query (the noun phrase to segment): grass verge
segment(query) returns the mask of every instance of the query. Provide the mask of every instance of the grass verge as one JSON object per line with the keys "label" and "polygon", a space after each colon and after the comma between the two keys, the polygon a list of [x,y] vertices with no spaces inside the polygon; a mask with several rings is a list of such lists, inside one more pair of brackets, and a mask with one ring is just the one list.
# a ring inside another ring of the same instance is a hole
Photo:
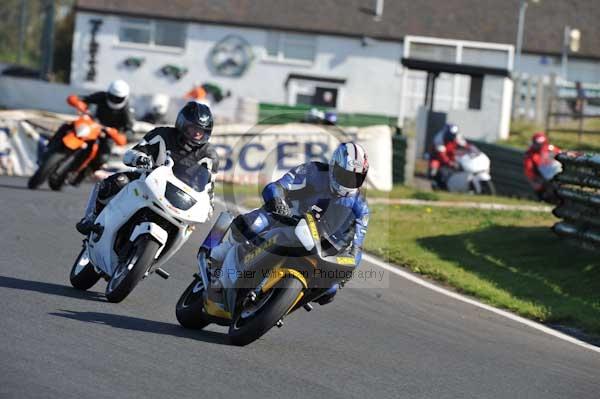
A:
{"label": "grass verge", "polygon": [[[600,152],[600,134],[583,134],[580,142],[576,132],[550,132],[550,141],[554,144],[565,150],[577,150],[593,152]],[[528,148],[532,136],[535,132],[545,130],[542,126],[535,125],[534,123],[522,121],[513,121],[511,125],[509,138],[498,143],[521,149]],[[584,121],[584,129],[595,130],[600,131],[600,119],[592,119]],[[572,121],[565,124],[563,127],[578,128],[578,121]]]}
{"label": "grass verge", "polygon": [[419,206],[393,206],[377,205],[371,207],[371,221],[366,241],[366,250],[389,261],[449,285],[461,292],[474,296],[491,305],[507,309],[525,317],[547,323],[562,324],[576,327],[596,336],[600,336],[600,272],[595,255],[571,246],[557,238],[549,229],[554,221],[551,215],[517,211],[491,211],[448,208],[430,208]]}
{"label": "grass verge", "polygon": [[[432,201],[459,202],[494,203],[513,205],[544,205],[543,203],[514,198],[495,196],[480,196],[468,194],[461,194],[436,191],[437,192],[421,190],[407,186],[397,185],[389,192],[374,190],[367,190],[367,198],[414,199]],[[218,183],[216,187],[218,194],[227,196],[242,197],[247,201],[254,199],[259,203],[262,187],[250,184],[246,185],[239,185],[228,183]]]}
{"label": "grass verge", "polygon": [[494,203],[512,205],[545,205],[539,202],[507,197],[495,196],[486,196],[467,194],[462,194],[439,191],[427,191],[405,186],[397,185],[389,192],[374,190],[369,190],[366,198],[413,199],[433,201],[459,202]]}

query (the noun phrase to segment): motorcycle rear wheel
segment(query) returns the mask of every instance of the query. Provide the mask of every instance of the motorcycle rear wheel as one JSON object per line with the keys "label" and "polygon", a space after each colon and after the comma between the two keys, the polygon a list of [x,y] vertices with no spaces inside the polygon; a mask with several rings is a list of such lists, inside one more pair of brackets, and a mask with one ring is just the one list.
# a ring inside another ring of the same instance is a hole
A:
{"label": "motorcycle rear wheel", "polygon": [[265,304],[257,309],[254,313],[244,317],[244,311],[240,312],[235,315],[229,328],[228,334],[230,343],[237,346],[244,346],[249,344],[258,339],[266,333],[282,318],[283,318],[294,304],[304,287],[302,283],[297,279],[293,277],[285,277],[276,284],[274,288],[265,294],[270,296]]}
{"label": "motorcycle rear wheel", "polygon": [[211,323],[205,316],[203,294],[205,290],[201,278],[196,277],[181,295],[176,305],[176,316],[180,325],[186,328],[193,329],[202,329]]}
{"label": "motorcycle rear wheel", "polygon": [[101,276],[97,273],[87,255],[86,248],[84,247],[76,259],[70,273],[70,281],[72,286],[77,289],[83,290],[87,290],[93,286],[99,280]]}
{"label": "motorcycle rear wheel", "polygon": [[119,262],[112,276],[107,285],[105,294],[108,301],[115,303],[123,301],[132,291],[142,279],[153,263],[155,256],[161,245],[148,235],[143,235],[136,239],[130,255],[125,261]]}

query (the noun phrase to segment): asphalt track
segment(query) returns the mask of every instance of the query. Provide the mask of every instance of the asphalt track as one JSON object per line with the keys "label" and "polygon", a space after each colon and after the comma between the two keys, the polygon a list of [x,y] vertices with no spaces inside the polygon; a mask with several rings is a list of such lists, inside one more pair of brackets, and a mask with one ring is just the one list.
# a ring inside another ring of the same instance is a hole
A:
{"label": "asphalt track", "polygon": [[[57,193],[41,190],[33,192],[24,189],[25,179],[1,177],[0,188],[0,398],[282,398],[328,397],[333,398],[600,398],[600,355],[491,313],[433,292],[395,275],[388,275],[386,284],[369,288],[345,288],[331,305],[316,308],[312,313],[298,312],[286,319],[283,329],[274,329],[256,343],[243,348],[228,346],[222,327],[209,327],[205,332],[186,331],[177,324],[173,305],[195,272],[194,257],[203,228],[166,267],[172,276],[166,281],[154,276],[142,282],[122,304],[110,304],[103,299],[104,283],[100,282],[88,292],[79,292],[70,287],[67,274],[80,247],[80,238],[73,227],[82,212],[89,186]],[[366,262],[360,268],[376,268]]]}

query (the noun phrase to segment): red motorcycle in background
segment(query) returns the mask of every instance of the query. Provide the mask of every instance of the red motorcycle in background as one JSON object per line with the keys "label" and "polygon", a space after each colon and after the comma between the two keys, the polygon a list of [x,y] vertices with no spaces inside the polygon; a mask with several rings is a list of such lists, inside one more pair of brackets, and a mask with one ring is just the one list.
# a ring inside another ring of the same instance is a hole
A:
{"label": "red motorcycle in background", "polygon": [[[68,129],[61,137],[56,137],[51,140],[37,170],[28,182],[28,187],[35,190],[47,179],[51,190],[60,190],[64,184],[78,185],[85,177],[95,171],[92,167],[92,162],[98,154],[100,140],[107,136],[120,146],[126,145],[127,141],[126,136],[114,128],[102,126],[90,114],[86,103],[80,100],[74,94],[67,98],[67,103],[79,111],[79,117],[69,124]],[[63,125],[58,131],[65,130]]]}

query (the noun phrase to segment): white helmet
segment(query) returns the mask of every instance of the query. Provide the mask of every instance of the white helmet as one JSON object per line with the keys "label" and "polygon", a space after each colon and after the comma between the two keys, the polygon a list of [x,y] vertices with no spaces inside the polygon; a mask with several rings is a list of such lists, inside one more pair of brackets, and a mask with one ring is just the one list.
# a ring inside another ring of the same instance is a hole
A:
{"label": "white helmet", "polygon": [[341,143],[334,152],[330,161],[329,167],[330,187],[333,192],[340,196],[347,196],[355,194],[365,181],[369,167],[368,158],[366,152],[362,146],[353,142]]}
{"label": "white helmet", "polygon": [[127,104],[127,100],[129,96],[130,92],[129,85],[125,81],[121,80],[116,80],[111,82],[108,88],[107,93],[107,103],[110,108],[116,110],[123,108]]}

